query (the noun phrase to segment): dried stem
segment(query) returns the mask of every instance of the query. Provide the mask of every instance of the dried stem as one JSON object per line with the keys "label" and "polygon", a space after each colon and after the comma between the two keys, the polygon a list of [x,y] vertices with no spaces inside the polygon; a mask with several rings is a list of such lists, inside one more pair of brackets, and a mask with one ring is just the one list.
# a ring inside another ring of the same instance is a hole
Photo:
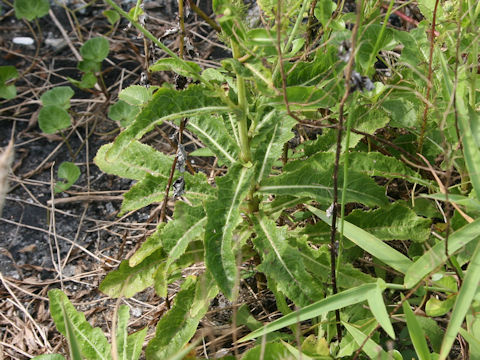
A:
{"label": "dried stem", "polygon": [[423,114],[423,118],[421,131],[418,144],[418,152],[421,153],[422,151],[425,134],[426,128],[429,105],[428,101],[430,98],[430,94],[432,86],[432,69],[434,46],[435,35],[436,19],[437,11],[439,0],[436,0],[433,15],[431,32],[430,33],[430,47],[429,60],[427,82],[427,87],[426,98],[427,102],[425,104],[425,108]]}
{"label": "dried stem", "polygon": [[[337,137],[335,161],[333,175],[333,208],[330,240],[331,274],[332,288],[333,294],[337,294],[336,273],[336,263],[337,249],[336,242],[337,224],[338,198],[338,177],[340,157],[342,149],[341,145],[343,133],[344,115],[344,107],[350,92],[351,85],[350,81],[354,64],[356,41],[359,27],[361,20],[361,16],[363,1],[360,0],[357,6],[357,12],[356,21],[353,28],[351,38],[350,56],[345,71],[345,91],[339,105],[339,120],[337,126]],[[339,310],[334,311],[336,315],[337,335],[338,341],[342,340],[341,329],[340,314]]]}

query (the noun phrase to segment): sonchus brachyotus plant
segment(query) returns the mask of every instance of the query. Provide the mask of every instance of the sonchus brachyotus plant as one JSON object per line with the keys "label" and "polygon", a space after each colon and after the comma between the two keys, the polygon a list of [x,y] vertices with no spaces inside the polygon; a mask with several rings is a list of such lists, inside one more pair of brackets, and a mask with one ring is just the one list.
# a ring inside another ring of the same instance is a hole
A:
{"label": "sonchus brachyotus plant", "polygon": [[[356,14],[343,11],[343,2],[320,0],[257,1],[261,16],[257,22],[247,20],[247,6],[236,0],[213,0],[213,7],[223,43],[231,48],[232,57],[221,61],[219,67],[206,69],[173,53],[111,0],[106,1],[168,55],[151,66],[150,71],[172,71],[191,80],[186,88],[132,86],[122,91],[119,96],[134,117],[113,143],[102,146],[94,161],[105,172],[138,181],[125,195],[120,214],[166,200],[165,189],[172,189],[175,206],[171,222],[161,223],[135,254],[106,276],[99,289],[113,298],[130,297],[150,286],[163,298],[173,280],[183,283],[170,310],[158,320],[156,334],[146,347],[146,359],[169,359],[184,353],[211,301],[220,292],[232,301],[237,301],[245,263],[251,263],[263,274],[283,316],[237,340],[240,344],[258,338],[263,342],[246,353],[243,359],[278,358],[336,358],[366,355],[370,358],[402,358],[401,351],[413,348],[421,359],[447,356],[459,331],[473,350],[478,344],[474,323],[480,321],[472,310],[480,272],[478,203],[480,158],[479,140],[470,127],[478,123],[478,90],[468,76],[478,76],[470,58],[460,61],[469,46],[449,36],[457,30],[439,22],[441,8],[420,7],[426,19],[410,32],[393,29],[387,21],[394,10],[394,0],[384,9],[370,1],[356,3]],[[199,139],[224,169],[211,186],[203,173],[192,171],[181,135],[187,131]],[[180,131],[175,138],[176,156],[167,156],[141,140],[166,120],[176,123]],[[469,22],[458,36],[470,36],[478,26],[478,7],[461,0],[456,21]],[[199,276],[178,277],[182,270],[202,262],[206,268]],[[465,182],[459,187],[440,178],[448,172],[459,174]],[[435,317],[448,313],[453,317],[444,334]],[[412,312],[409,300],[414,307],[426,304],[426,317],[420,318]],[[379,61],[390,69],[389,77],[374,73]],[[404,186],[412,198],[398,197],[398,186]],[[454,204],[446,214],[439,205],[443,201]],[[444,224],[432,233],[432,220]],[[431,291],[442,295],[429,300],[427,293]],[[309,137],[305,129],[316,129],[316,136]],[[295,334],[278,331],[290,326]],[[432,166],[442,156],[439,170]],[[451,45],[444,49],[439,40]],[[439,89],[434,98],[431,88]],[[478,43],[472,50],[478,55]]]}

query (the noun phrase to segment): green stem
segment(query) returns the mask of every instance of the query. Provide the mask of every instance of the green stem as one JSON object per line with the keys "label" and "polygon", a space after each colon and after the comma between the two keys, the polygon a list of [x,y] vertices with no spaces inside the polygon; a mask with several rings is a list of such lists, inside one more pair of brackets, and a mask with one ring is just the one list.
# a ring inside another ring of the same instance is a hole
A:
{"label": "green stem", "polygon": [[[297,33],[299,27],[302,22],[303,18],[303,15],[310,1],[311,0],[304,0],[298,16],[295,23],[291,33],[284,47],[282,47],[282,53],[284,53],[289,50],[290,47]],[[280,64],[281,63],[277,62],[271,79],[275,79],[277,74],[280,69]],[[277,26],[276,32],[277,31],[281,31],[281,26],[280,22]]]}
{"label": "green stem", "polygon": [[[246,94],[245,79],[240,75],[238,73],[236,77],[237,81],[238,105],[237,115],[238,123],[238,128],[240,144],[241,153],[240,154],[240,158],[242,162],[247,163],[251,161],[251,156],[248,132],[247,115],[248,117],[248,106]],[[238,45],[233,41],[231,42],[233,56],[236,60],[241,57]]]}

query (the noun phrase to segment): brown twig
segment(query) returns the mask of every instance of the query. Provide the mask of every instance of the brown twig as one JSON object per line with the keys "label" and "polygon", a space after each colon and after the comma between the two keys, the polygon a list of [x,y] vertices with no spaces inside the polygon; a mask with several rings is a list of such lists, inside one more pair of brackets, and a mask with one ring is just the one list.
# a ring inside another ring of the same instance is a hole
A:
{"label": "brown twig", "polygon": [[192,10],[211,26],[215,31],[220,32],[221,30],[220,26],[206,14],[192,1],[194,0],[188,0],[188,2]]}

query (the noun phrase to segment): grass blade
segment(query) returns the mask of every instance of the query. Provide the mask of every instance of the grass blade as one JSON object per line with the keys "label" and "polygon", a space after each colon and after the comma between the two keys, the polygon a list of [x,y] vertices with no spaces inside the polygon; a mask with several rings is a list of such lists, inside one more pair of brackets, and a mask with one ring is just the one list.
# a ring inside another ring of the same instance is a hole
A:
{"label": "grass blade", "polygon": [[289,314],[279,319],[274,321],[259,329],[240,339],[239,342],[247,341],[255,338],[260,337],[282,328],[287,327],[296,323],[314,318],[328,312],[342,308],[365,301],[373,290],[378,286],[376,283],[371,283],[359,286],[334,295],[328,297]]}
{"label": "grass blade", "polygon": [[446,359],[463,322],[467,312],[477,291],[478,285],[480,281],[480,242],[478,242],[468,268],[462,285],[458,294],[452,313],[442,344],[440,355],[440,360]]}
{"label": "grass blade", "polygon": [[[405,274],[412,264],[411,260],[379,239],[360,228],[344,220],[343,227],[343,234],[358,246],[373,256],[377,258],[394,269]],[[326,216],[326,213],[314,207],[307,205],[307,208],[314,214],[331,226],[331,219]]]}
{"label": "grass blade", "polygon": [[402,305],[404,313],[406,318],[408,331],[413,344],[417,354],[420,360],[430,360],[430,353],[424,332],[410,307],[410,305],[406,299]]}
{"label": "grass blade", "polygon": [[[390,359],[390,356],[384,351],[382,347],[369,338],[365,343],[362,349],[367,355],[370,359]],[[352,336],[358,345],[362,345],[367,337],[367,335],[362,332],[355,327],[347,323],[343,322],[343,324],[347,330]]]}

